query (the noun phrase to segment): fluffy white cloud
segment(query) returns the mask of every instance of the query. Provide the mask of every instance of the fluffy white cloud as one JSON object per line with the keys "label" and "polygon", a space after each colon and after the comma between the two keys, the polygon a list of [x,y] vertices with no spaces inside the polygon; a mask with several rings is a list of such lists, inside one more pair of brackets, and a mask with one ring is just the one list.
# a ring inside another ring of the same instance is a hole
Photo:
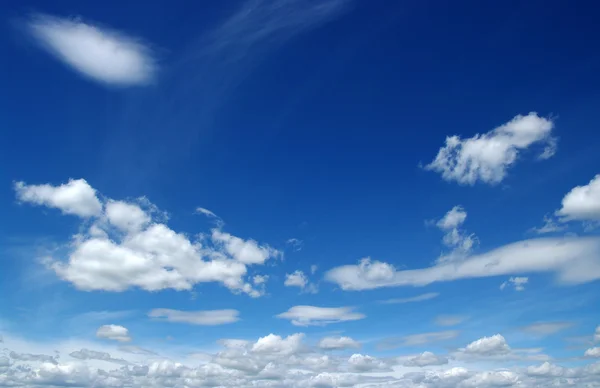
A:
{"label": "fluffy white cloud", "polygon": [[110,324],[111,325],[104,325],[98,328],[96,335],[99,338],[108,339],[117,341],[122,342],[127,342],[131,341],[131,337],[130,337],[128,329],[122,326]]}
{"label": "fluffy white cloud", "polygon": [[596,342],[600,342],[600,325],[596,327],[594,335],[594,341]]}
{"label": "fluffy white cloud", "polygon": [[44,49],[64,63],[85,76],[103,83],[123,86],[145,84],[152,80],[157,68],[151,50],[138,39],[127,36],[119,32],[84,22],[79,19],[66,19],[45,15],[37,15],[30,19],[27,25],[32,35]]}
{"label": "fluffy white cloud", "polygon": [[413,286],[423,286],[436,282],[524,273],[554,272],[561,284],[580,284],[600,279],[600,239],[596,237],[565,237],[527,240],[507,245],[482,254],[470,256],[459,262],[453,263],[439,263],[428,268],[418,269],[397,270],[393,265],[368,258],[362,259],[358,265],[347,265],[334,268],[326,273],[325,279],[340,286],[343,290],[363,290],[384,287]]}
{"label": "fluffy white cloud", "polygon": [[510,352],[510,348],[506,342],[505,338],[501,334],[497,334],[490,337],[484,337],[472,342],[466,346],[463,350],[466,354],[488,355],[492,355],[505,354]]}
{"label": "fluffy white cloud", "polygon": [[347,336],[341,336],[337,337],[325,337],[320,340],[318,344],[318,347],[325,350],[336,350],[354,348],[358,348],[361,346],[360,343]]}
{"label": "fluffy white cloud", "polygon": [[23,182],[16,182],[14,187],[16,192],[17,199],[20,201],[59,209],[65,214],[70,214],[84,217],[99,216],[102,210],[102,205],[96,194],[96,190],[91,187],[85,179],[70,179],[67,183],[57,186],[53,186],[48,184],[34,185],[28,185]]}
{"label": "fluffy white cloud", "polygon": [[448,357],[438,356],[433,353],[427,351],[415,356],[410,358],[403,362],[403,366],[415,366],[419,367],[432,366],[437,366],[441,365],[448,364]]}
{"label": "fluffy white cloud", "polygon": [[279,318],[288,319],[296,326],[325,325],[327,324],[364,319],[366,316],[361,313],[354,312],[352,307],[326,307],[304,306],[293,306],[287,311],[276,316]]}
{"label": "fluffy white cloud", "polygon": [[237,322],[239,319],[239,311],[231,309],[219,310],[193,311],[184,311],[162,308],[151,310],[148,314],[149,317],[154,318],[162,318],[169,322],[184,323],[207,326],[227,324]]}
{"label": "fluffy white cloud", "polygon": [[445,233],[443,239],[443,243],[453,251],[440,257],[436,263],[446,263],[464,259],[471,251],[478,241],[477,237],[473,234],[469,234],[460,228],[467,218],[467,213],[462,206],[456,206],[446,213],[444,217],[436,222],[436,226]]}
{"label": "fluffy white cloud", "polygon": [[556,140],[550,135],[555,124],[550,120],[539,116],[535,112],[527,115],[517,115],[510,121],[484,134],[479,134],[467,139],[462,139],[458,136],[447,137],[445,146],[440,149],[435,159],[424,168],[440,173],[444,180],[473,185],[478,181],[490,184],[497,184],[505,178],[508,169],[515,164],[521,151],[525,150],[535,144],[545,145],[545,149],[539,157],[543,159],[551,157],[556,149]]}
{"label": "fluffy white cloud", "polygon": [[562,201],[562,207],[555,213],[564,221],[578,220],[581,221],[600,221],[600,174],[597,175],[586,185],[576,187],[566,194]]}
{"label": "fluffy white cloud", "polygon": [[526,372],[529,376],[542,377],[559,377],[565,375],[565,368],[552,364],[547,361],[538,366],[529,366]]}
{"label": "fluffy white cloud", "polygon": [[515,372],[509,371],[488,371],[484,372],[478,373],[471,377],[461,383],[461,387],[471,387],[475,388],[486,387],[504,387],[517,385],[519,381],[519,376]]}
{"label": "fluffy white cloud", "polygon": [[359,372],[371,372],[387,370],[390,368],[385,362],[374,357],[367,355],[357,354],[353,354],[348,360],[351,370]]}
{"label": "fluffy white cloud", "polygon": [[314,284],[309,282],[308,278],[303,271],[297,270],[290,274],[286,274],[286,279],[285,277],[284,285],[288,287],[299,287],[302,291],[310,293],[317,293],[318,291],[317,286]]}
{"label": "fluffy white cloud", "polygon": [[585,357],[596,358],[600,358],[600,347],[594,347],[586,350],[584,354]]}
{"label": "fluffy white cloud", "polygon": [[251,348],[252,352],[258,353],[279,354],[288,355],[296,353],[301,349],[302,341],[304,337],[304,333],[296,333],[284,338],[280,336],[272,334],[259,338],[256,343],[253,344]]}
{"label": "fluffy white cloud", "polygon": [[82,225],[84,232],[74,236],[73,241],[69,243],[68,260],[45,258],[43,262],[61,278],[72,283],[81,290],[102,290],[119,292],[135,287],[150,291],[166,289],[190,290],[198,283],[219,282],[236,293],[243,292],[255,298],[264,294],[264,287],[256,289],[245,279],[249,265],[259,265],[272,258],[280,257],[282,253],[266,245],[260,245],[253,240],[245,240],[213,228],[210,241],[199,240],[192,241],[185,234],[176,232],[163,223],[163,218],[154,205],[145,200],[138,203],[108,200],[104,207],[96,195],[96,191],[84,180],[72,180],[67,184],[56,187],[50,185],[30,186],[18,182],[15,187],[19,200],[59,208],[64,212],[87,217],[95,217],[95,223]]}
{"label": "fluffy white cloud", "polygon": [[524,291],[525,289],[525,284],[527,284],[529,280],[528,277],[511,277],[500,285],[500,290],[504,290],[507,286],[513,286],[515,291]]}

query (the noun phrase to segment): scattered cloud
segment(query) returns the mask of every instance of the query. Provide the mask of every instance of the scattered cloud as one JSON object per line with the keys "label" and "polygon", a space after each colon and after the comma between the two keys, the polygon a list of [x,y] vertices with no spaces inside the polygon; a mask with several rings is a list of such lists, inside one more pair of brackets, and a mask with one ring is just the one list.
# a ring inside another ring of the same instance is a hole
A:
{"label": "scattered cloud", "polygon": [[123,33],[83,21],[79,18],[68,19],[39,14],[30,18],[26,25],[28,30],[40,46],[59,60],[81,74],[95,81],[106,84],[122,86],[141,85],[149,83],[155,76],[157,69],[157,63],[151,49],[139,39],[128,36]]}
{"label": "scattered cloud", "polygon": [[172,323],[185,323],[194,325],[213,326],[233,323],[239,321],[239,312],[233,309],[219,310],[191,311],[184,311],[160,308],[151,310],[148,314],[149,317],[154,318],[160,318]]}
{"label": "scattered cloud", "polygon": [[584,357],[595,358],[600,358],[600,347],[593,347],[595,348],[590,348],[585,351],[584,356]]}
{"label": "scattered cloud", "polygon": [[433,353],[426,351],[416,356],[408,358],[402,365],[409,367],[414,366],[419,367],[434,366],[438,366],[448,364],[448,358],[443,356],[438,356]]}
{"label": "scattered cloud", "polygon": [[462,206],[454,206],[451,210],[446,213],[444,217],[436,222],[436,226],[445,233],[443,239],[443,243],[452,250],[437,259],[436,263],[448,263],[462,260],[471,252],[473,248],[478,242],[478,238],[473,234],[469,234],[461,229],[462,224],[466,221],[467,213]]}
{"label": "scattered cloud", "polygon": [[299,287],[302,291],[310,293],[318,293],[318,288],[314,283],[310,283],[308,278],[303,271],[297,270],[290,274],[286,274],[284,285],[287,287]]}
{"label": "scattered cloud", "polygon": [[459,324],[463,322],[468,319],[468,317],[459,315],[440,315],[435,318],[435,323],[440,326],[454,326]]}
{"label": "scattered cloud", "polygon": [[101,290],[119,292],[135,287],[150,291],[166,289],[190,290],[198,283],[219,282],[235,293],[245,293],[253,297],[264,295],[264,289],[256,289],[245,279],[250,265],[262,265],[268,260],[281,257],[281,252],[267,245],[262,245],[251,239],[245,240],[225,232],[218,228],[212,229],[209,241],[191,240],[184,234],[176,232],[165,224],[163,215],[147,200],[132,202],[107,199],[103,205],[96,192],[83,178],[60,186],[44,185],[32,186],[19,182],[15,186],[17,197],[21,201],[60,209],[66,214],[74,214],[85,218],[81,232],[73,236],[72,241],[65,245],[68,251],[67,260],[45,256],[43,262],[62,279],[71,283],[81,290]]}
{"label": "scattered cloud", "polygon": [[113,358],[109,353],[96,351],[83,348],[85,349],[80,350],[72,352],[69,355],[74,358],[81,360],[99,360],[113,363],[123,365],[130,364],[123,359]]}
{"label": "scattered cloud", "polygon": [[594,341],[596,342],[600,342],[600,325],[596,327],[594,335]]}
{"label": "scattered cloud", "polygon": [[290,245],[294,251],[299,251],[303,249],[304,243],[303,241],[296,238],[291,238],[286,241],[286,244]]}
{"label": "scattered cloud", "polygon": [[304,333],[296,333],[284,338],[280,336],[272,334],[259,338],[256,343],[253,344],[251,348],[252,352],[258,353],[279,354],[287,355],[296,353],[302,348],[302,341],[304,337]]}
{"label": "scattered cloud", "polygon": [[320,326],[335,323],[358,320],[366,318],[365,314],[354,312],[352,307],[325,307],[305,306],[301,305],[292,307],[287,311],[278,315],[276,317],[290,320],[293,325],[300,326]]}
{"label": "scattered cloud", "polygon": [[31,362],[42,362],[52,364],[58,364],[57,358],[52,356],[41,354],[18,353],[14,351],[10,351],[9,355],[11,359],[18,361]]}
{"label": "scattered cloud", "polygon": [[130,337],[128,329],[122,326],[110,324],[108,325],[104,325],[99,328],[96,333],[96,337],[106,339],[113,340],[121,342],[127,342],[131,341],[131,337]]}
{"label": "scattered cloud", "polygon": [[550,216],[546,215],[543,220],[544,224],[542,227],[536,228],[532,228],[532,231],[538,234],[543,234],[560,232],[565,230],[567,226],[558,224],[555,219]]}
{"label": "scattered cloud", "polygon": [[380,303],[385,304],[400,304],[425,301],[433,299],[439,296],[439,293],[431,292],[433,293],[427,293],[412,297],[404,298],[397,298],[384,300],[380,301]]}
{"label": "scattered cloud", "polygon": [[509,286],[514,287],[515,292],[516,291],[524,291],[525,289],[525,284],[527,284],[529,280],[528,277],[511,277],[500,285],[500,290],[504,290],[505,288]]}
{"label": "scattered cloud", "polygon": [[455,135],[446,138],[445,146],[441,147],[435,159],[429,164],[425,166],[426,169],[440,173],[444,180],[472,185],[479,181],[488,184],[498,184],[506,177],[508,169],[516,163],[521,153],[534,145],[546,146],[539,157],[544,160],[554,155],[556,148],[556,140],[551,134],[554,124],[552,120],[538,116],[536,112],[527,115],[517,115],[510,121],[484,134],[477,134],[471,138],[463,139]]}
{"label": "scattered cloud", "polygon": [[537,322],[520,328],[521,331],[531,334],[541,336],[551,335],[563,330],[564,330],[573,326],[573,322],[568,322]]}
{"label": "scattered cloud", "polygon": [[490,337],[484,337],[472,342],[465,347],[462,351],[467,354],[488,355],[492,355],[505,354],[510,352],[511,350],[503,336],[499,334],[497,334]]}
{"label": "scattered cloud", "polygon": [[318,344],[318,348],[325,350],[338,350],[354,348],[360,348],[360,343],[356,341],[349,337],[343,336],[337,337],[325,337],[320,340]]}
{"label": "scattered cloud", "polygon": [[555,214],[563,221],[600,221],[600,174],[598,174],[586,185],[576,187],[566,194],[562,201],[562,207]]}
{"label": "scattered cloud", "polygon": [[555,273],[559,284],[580,284],[600,279],[600,239],[596,237],[564,237],[527,240],[503,246],[483,254],[472,255],[457,263],[439,263],[429,268],[398,270],[391,264],[364,258],[356,265],[346,265],[334,268],[326,273],[325,279],[340,286],[343,290],[353,291],[379,288],[380,287],[423,286],[436,282],[447,282],[462,279],[498,276],[512,274],[551,272]]}

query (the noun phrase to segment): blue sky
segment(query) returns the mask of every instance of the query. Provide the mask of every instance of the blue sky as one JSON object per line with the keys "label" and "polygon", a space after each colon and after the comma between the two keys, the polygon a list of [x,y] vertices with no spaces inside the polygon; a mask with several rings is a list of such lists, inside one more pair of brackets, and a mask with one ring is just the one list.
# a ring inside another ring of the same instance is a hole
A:
{"label": "blue sky", "polygon": [[600,276],[600,162],[597,107],[600,102],[600,56],[592,45],[600,36],[596,21],[599,9],[591,2],[544,1],[489,3],[463,1],[455,3],[333,0],[248,0],[220,2],[83,3],[74,1],[2,2],[0,81],[6,93],[0,94],[0,292],[0,333],[5,350],[0,355],[0,386],[282,386],[457,387],[576,385],[599,384],[600,330],[597,289]]}

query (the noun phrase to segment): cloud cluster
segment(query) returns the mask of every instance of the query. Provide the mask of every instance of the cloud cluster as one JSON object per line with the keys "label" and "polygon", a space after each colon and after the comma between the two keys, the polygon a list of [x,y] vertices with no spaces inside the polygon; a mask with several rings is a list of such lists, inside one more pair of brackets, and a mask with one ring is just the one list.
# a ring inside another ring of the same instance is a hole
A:
{"label": "cloud cluster", "polygon": [[504,179],[509,168],[517,162],[520,153],[535,145],[545,146],[538,158],[545,159],[552,157],[556,150],[556,139],[551,134],[554,124],[552,120],[538,116],[536,112],[526,115],[517,115],[510,121],[484,134],[477,134],[471,138],[463,139],[455,135],[446,138],[445,146],[441,147],[435,159],[429,164],[425,166],[426,169],[440,173],[445,180],[472,185],[479,181],[489,184],[498,184]]}
{"label": "cloud cluster", "polygon": [[[508,387],[531,388],[545,386],[562,386],[567,381],[569,386],[597,386],[600,382],[600,363],[593,363],[573,368],[562,367],[546,361],[504,368],[478,366],[483,361],[494,360],[494,356],[505,356],[519,351],[508,346],[504,337],[499,334],[474,341],[450,355],[435,354],[428,351],[415,355],[382,358],[360,353],[344,352],[354,346],[320,346],[324,344],[351,344],[353,340],[342,337],[323,338],[315,348],[307,343],[305,333],[296,333],[285,336],[270,334],[253,341],[236,339],[224,339],[219,342],[221,346],[216,352],[206,354],[198,364],[198,359],[178,361],[153,354],[138,356],[135,361],[117,357],[105,351],[83,348],[67,351],[59,363],[57,358],[41,354],[35,355],[9,351],[8,356],[0,356],[0,385],[34,387],[40,386],[149,387],[269,387],[320,388],[326,387],[469,388]],[[596,350],[590,349],[585,357],[595,357]],[[457,363],[456,354],[469,355]],[[334,348],[341,353],[330,353]]]}
{"label": "cloud cluster", "polygon": [[139,85],[146,84],[153,79],[157,70],[157,64],[151,49],[139,39],[128,36],[120,32],[89,23],[84,22],[80,19],[68,19],[45,15],[35,15],[26,24],[28,30],[40,46],[59,60],[86,77],[102,83],[121,86]]}
{"label": "cloud cluster", "polygon": [[444,255],[437,260],[438,263],[446,263],[461,260],[469,254],[478,241],[477,237],[473,234],[468,234],[463,230],[461,228],[462,224],[466,221],[467,213],[462,206],[454,206],[451,210],[447,212],[443,218],[436,222],[436,226],[445,233],[443,239],[443,243],[453,250],[448,254]]}
{"label": "cloud cluster", "polygon": [[68,259],[45,257],[43,262],[61,278],[86,291],[101,290],[119,292],[135,287],[150,291],[167,289],[190,290],[198,283],[217,282],[237,293],[243,292],[253,297],[261,296],[265,290],[255,288],[246,278],[249,266],[263,264],[268,260],[280,257],[281,252],[267,245],[262,245],[251,239],[245,240],[225,232],[218,228],[212,230],[208,241],[200,239],[192,240],[184,234],[176,232],[166,225],[156,207],[146,200],[126,201],[109,199],[101,200],[97,192],[82,178],[57,186],[45,185],[28,185],[23,182],[15,183],[18,201],[60,209],[63,213],[76,215],[82,218],[82,233],[75,235],[69,245]]}

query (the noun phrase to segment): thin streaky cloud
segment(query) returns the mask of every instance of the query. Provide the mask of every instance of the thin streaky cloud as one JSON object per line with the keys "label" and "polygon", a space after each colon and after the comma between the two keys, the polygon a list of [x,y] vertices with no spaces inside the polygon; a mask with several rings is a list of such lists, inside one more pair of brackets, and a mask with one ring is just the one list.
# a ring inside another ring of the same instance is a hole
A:
{"label": "thin streaky cloud", "polygon": [[379,301],[379,303],[384,304],[400,304],[425,301],[433,299],[439,296],[439,293],[431,292],[433,293],[427,293],[412,297],[404,298],[398,298],[383,300]]}
{"label": "thin streaky cloud", "polygon": [[26,24],[27,30],[40,46],[57,59],[81,74],[95,81],[105,84],[120,86],[142,85],[147,84],[153,80],[158,69],[157,62],[151,49],[138,38],[131,37],[121,32],[73,18],[63,18],[42,14],[38,14],[29,18]]}

